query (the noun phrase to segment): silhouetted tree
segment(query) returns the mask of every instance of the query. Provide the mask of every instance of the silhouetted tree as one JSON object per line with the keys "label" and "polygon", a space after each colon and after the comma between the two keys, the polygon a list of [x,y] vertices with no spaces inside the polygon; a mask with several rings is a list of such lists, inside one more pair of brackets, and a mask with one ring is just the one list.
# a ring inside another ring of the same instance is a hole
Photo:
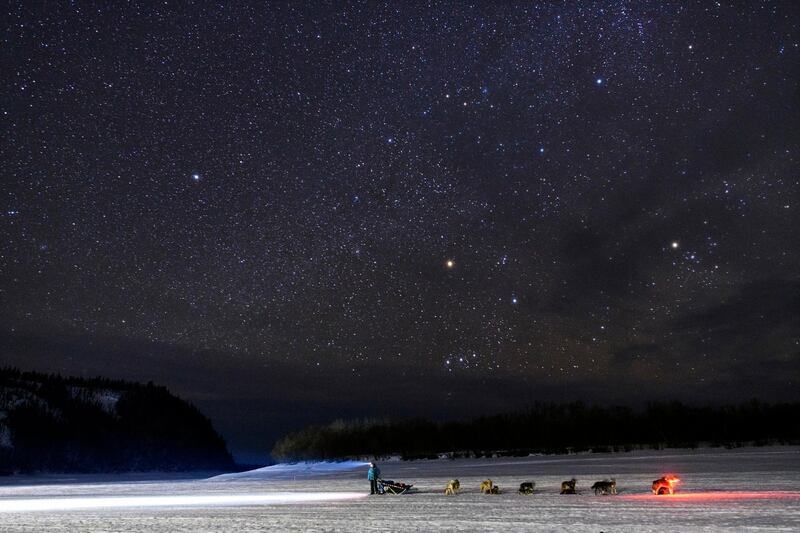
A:
{"label": "silhouetted tree", "polygon": [[96,378],[87,379],[23,372],[14,368],[1,368],[0,376],[0,435],[0,474],[41,471],[80,472],[143,470],[227,470],[234,466],[224,441],[214,430],[209,420],[193,406],[176,397],[163,387]]}
{"label": "silhouetted tree", "polygon": [[276,443],[272,451],[273,458],[284,460],[313,459],[338,459],[357,456],[398,454],[406,458],[436,457],[441,454],[481,456],[488,455],[526,455],[530,453],[564,453],[587,450],[602,451],[630,450],[636,447],[694,447],[705,444],[712,445],[738,446],[744,443],[774,443],[787,444],[800,442],[800,403],[770,405],[753,401],[737,406],[711,407],[689,407],[678,402],[649,404],[642,412],[625,407],[609,407],[589,406],[580,402],[565,404],[537,403],[524,412],[488,416],[466,421],[436,422],[420,419],[397,421],[339,421],[326,426],[312,426],[285,436]]}

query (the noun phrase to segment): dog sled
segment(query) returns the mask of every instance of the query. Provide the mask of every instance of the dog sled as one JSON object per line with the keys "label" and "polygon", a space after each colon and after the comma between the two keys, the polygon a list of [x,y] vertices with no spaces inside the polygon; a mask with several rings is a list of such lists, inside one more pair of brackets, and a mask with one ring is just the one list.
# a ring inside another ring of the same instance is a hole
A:
{"label": "dog sled", "polygon": [[391,480],[378,479],[377,486],[379,494],[391,494],[395,495],[404,494],[412,491],[413,485]]}

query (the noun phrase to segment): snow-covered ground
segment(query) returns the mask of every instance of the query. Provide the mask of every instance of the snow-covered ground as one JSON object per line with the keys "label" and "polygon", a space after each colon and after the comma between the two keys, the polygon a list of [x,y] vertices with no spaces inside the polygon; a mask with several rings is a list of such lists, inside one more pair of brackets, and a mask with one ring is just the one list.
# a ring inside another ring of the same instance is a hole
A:
{"label": "snow-covered ground", "polygon": [[[380,463],[384,478],[413,483],[418,492],[406,495],[369,496],[364,463],[282,465],[202,480],[143,482],[85,482],[66,484],[11,484],[0,487],[0,531],[9,531],[290,531],[531,531],[800,531],[800,447],[776,447],[772,448],[681,450],[591,455],[403,462],[391,461]],[[650,482],[666,473],[676,473],[683,479],[675,496],[652,496]],[[618,496],[595,496],[589,488],[594,481],[615,477],[619,492]],[[490,477],[504,492],[498,495],[480,495],[479,482]],[[579,495],[558,495],[560,482],[575,476]],[[450,478],[459,478],[463,490],[457,496],[444,496],[443,489]],[[535,481],[537,490],[531,497],[516,493],[522,481]]]}

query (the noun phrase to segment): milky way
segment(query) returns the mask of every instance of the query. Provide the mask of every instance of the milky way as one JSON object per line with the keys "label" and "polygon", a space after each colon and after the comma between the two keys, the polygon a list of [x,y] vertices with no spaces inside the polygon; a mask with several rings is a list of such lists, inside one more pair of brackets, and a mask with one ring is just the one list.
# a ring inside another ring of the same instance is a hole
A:
{"label": "milky way", "polygon": [[658,2],[555,3],[550,5],[441,3],[210,5],[11,5],[4,14],[1,111],[0,316],[2,359],[26,369],[140,379],[164,383],[210,412],[238,449],[263,449],[283,429],[342,416],[452,416],[512,409],[537,400],[619,402],[672,399],[691,401],[796,400],[800,373],[800,90],[800,9],[795,2]]}

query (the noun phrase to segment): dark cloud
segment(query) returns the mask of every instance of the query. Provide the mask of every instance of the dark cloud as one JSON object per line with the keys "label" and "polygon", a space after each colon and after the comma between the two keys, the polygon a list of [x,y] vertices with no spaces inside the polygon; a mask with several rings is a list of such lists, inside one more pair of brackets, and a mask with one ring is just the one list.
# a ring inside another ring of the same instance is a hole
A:
{"label": "dark cloud", "polygon": [[771,280],[746,285],[725,300],[714,304],[701,311],[677,318],[670,325],[664,340],[660,342],[628,346],[614,353],[612,362],[615,373],[629,376],[637,382],[669,389],[670,383],[689,398],[701,398],[706,401],[740,401],[751,396],[774,401],[789,401],[796,396],[797,380],[800,375],[800,286],[797,281]]}

